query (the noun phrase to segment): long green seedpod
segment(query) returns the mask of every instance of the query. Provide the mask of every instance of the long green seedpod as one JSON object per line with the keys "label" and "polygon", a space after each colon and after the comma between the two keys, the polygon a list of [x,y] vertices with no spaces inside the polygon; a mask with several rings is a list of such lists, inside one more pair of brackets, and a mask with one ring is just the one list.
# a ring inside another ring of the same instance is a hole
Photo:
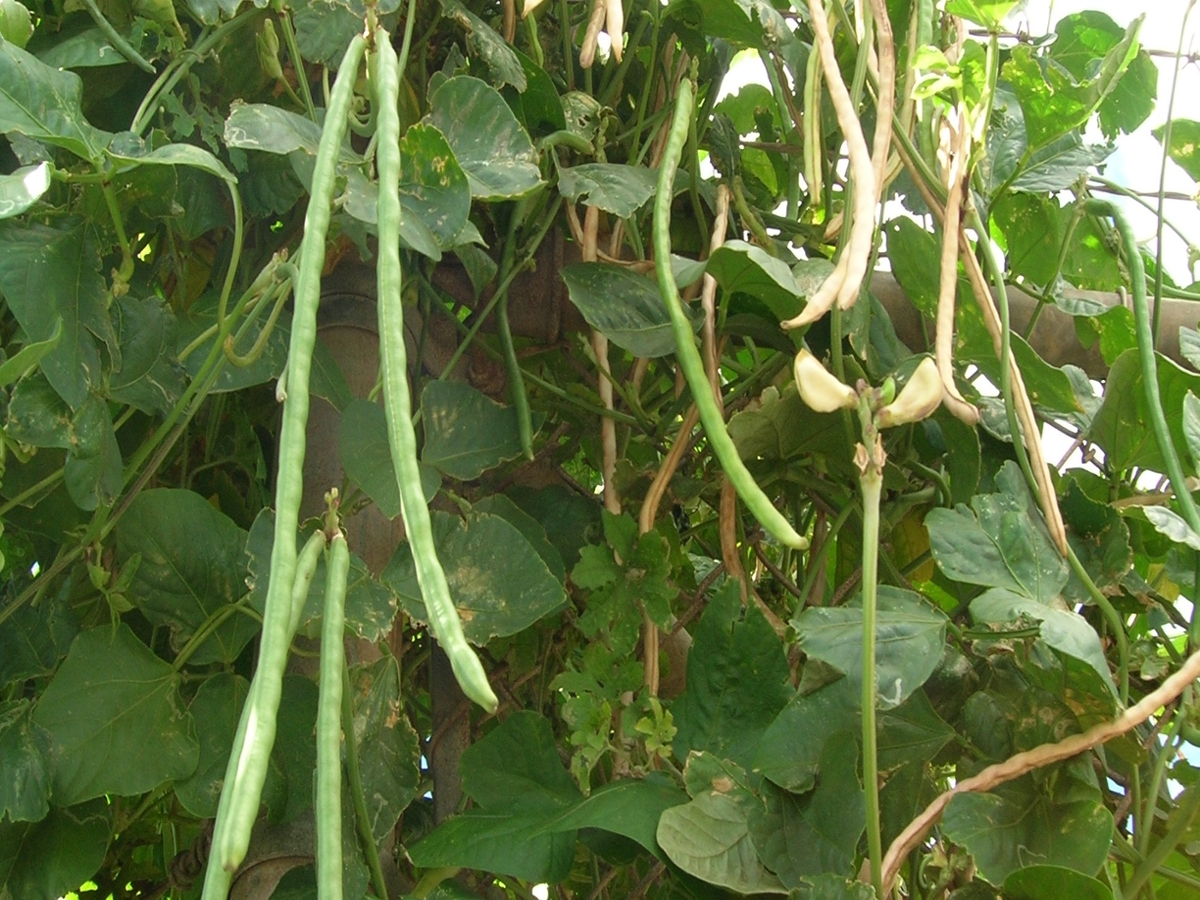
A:
{"label": "long green seedpod", "polygon": [[316,733],[317,739],[316,812],[318,900],[343,900],[341,791],[342,777],[341,754],[341,724],[344,654],[344,604],[349,567],[349,551],[345,536],[340,530],[332,539],[329,550],[321,643],[320,686]]}
{"label": "long green seedpod", "polygon": [[202,900],[226,900],[231,877],[246,855],[276,733],[276,722],[291,635],[292,593],[297,561],[296,537],[302,490],[302,471],[309,404],[309,377],[317,327],[316,318],[338,156],[346,131],[353,90],[365,46],[365,39],[356,36],[347,47],[332,91],[316,159],[299,260],[288,362],[288,390],[280,437],[274,539],[258,666],[239,724],[222,791],[213,838],[213,851],[206,875]]}
{"label": "long green seedpod", "polygon": [[399,81],[396,55],[384,30],[376,34],[377,52],[374,69],[378,109],[377,126],[377,167],[379,176],[377,285],[378,293],[378,325],[383,376],[383,392],[391,453],[402,503],[402,513],[418,579],[434,635],[447,654],[456,677],[466,696],[492,713],[499,705],[478,657],[466,641],[435,546],[428,509],[420,481],[408,383],[401,289],[402,279],[399,252],[401,212],[399,190],[400,171],[398,97]]}
{"label": "long green seedpod", "polygon": [[785,545],[799,549],[807,549],[808,541],[794,529],[757,484],[740,457],[717,406],[697,348],[691,326],[685,314],[671,267],[670,213],[675,175],[691,121],[694,89],[690,81],[685,79],[679,85],[674,116],[659,171],[653,218],[653,237],[656,272],[661,295],[670,315],[678,362],[684,373],[709,441],[730,481],[745,504],[768,532]]}

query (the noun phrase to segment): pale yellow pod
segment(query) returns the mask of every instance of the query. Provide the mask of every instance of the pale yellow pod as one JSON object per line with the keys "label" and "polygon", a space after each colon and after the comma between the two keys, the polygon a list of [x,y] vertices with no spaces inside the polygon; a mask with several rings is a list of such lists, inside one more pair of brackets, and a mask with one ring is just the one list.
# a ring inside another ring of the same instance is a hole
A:
{"label": "pale yellow pod", "polygon": [[801,349],[795,357],[793,370],[798,392],[806,404],[816,412],[832,412],[838,409],[854,407],[858,401],[857,393],[830,373],[812,353],[806,349]]}
{"label": "pale yellow pod", "polygon": [[932,414],[941,403],[943,395],[943,385],[935,360],[930,357],[925,357],[893,402],[879,411],[876,417],[876,424],[882,428],[891,427],[921,420]]}

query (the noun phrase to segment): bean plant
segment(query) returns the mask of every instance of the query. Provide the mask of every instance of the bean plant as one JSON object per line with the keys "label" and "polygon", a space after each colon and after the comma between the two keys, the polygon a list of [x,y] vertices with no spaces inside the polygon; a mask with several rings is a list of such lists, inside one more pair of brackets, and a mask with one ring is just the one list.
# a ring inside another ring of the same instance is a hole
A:
{"label": "bean plant", "polygon": [[[1199,125],[1174,108],[1192,2],[1178,3],[1179,48],[1143,47],[1140,23],[1085,10],[1031,34],[1013,0],[485,0],[0,0],[0,899],[708,898],[774,894],[802,900],[1170,900],[1200,895],[1200,623],[1193,611],[1200,584],[1200,306],[1200,286],[1162,260],[1169,239],[1197,245],[1174,220],[1165,175],[1174,166],[1200,185]],[[1160,154],[1139,185],[1112,179],[1105,160],[1152,117]],[[1153,213],[1153,236],[1130,224],[1139,206]],[[1159,98],[1157,54],[1176,75]]]}

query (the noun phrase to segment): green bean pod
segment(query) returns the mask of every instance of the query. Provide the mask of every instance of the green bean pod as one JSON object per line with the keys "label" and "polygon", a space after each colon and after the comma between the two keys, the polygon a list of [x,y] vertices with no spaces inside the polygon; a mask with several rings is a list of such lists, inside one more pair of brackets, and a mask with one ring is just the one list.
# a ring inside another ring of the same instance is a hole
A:
{"label": "green bean pod", "polygon": [[341,792],[341,725],[344,653],[344,604],[349,567],[349,552],[345,536],[339,531],[333,538],[329,548],[320,656],[320,689],[316,728],[317,748],[316,800],[315,805],[317,840],[317,880],[318,900],[343,900]]}
{"label": "green bean pod", "polygon": [[653,239],[656,271],[660,293],[669,313],[676,346],[676,357],[687,381],[708,439],[731,483],[747,507],[769,533],[785,545],[799,549],[808,548],[808,540],[798,534],[758,485],[742,461],[725,425],[723,417],[717,406],[695,342],[693,330],[685,314],[671,267],[670,214],[675,176],[684,144],[687,140],[692,113],[694,88],[690,80],[685,79],[679,84],[674,115],[659,172],[653,214]]}
{"label": "green bean pod", "polygon": [[296,632],[308,597],[309,591],[321,553],[325,548],[325,534],[318,529],[309,538],[297,559],[291,594],[288,639],[289,645]]}
{"label": "green bean pod", "polygon": [[296,538],[302,490],[302,471],[309,404],[309,380],[327,232],[339,153],[344,138],[353,91],[366,40],[357,35],[347,47],[332,91],[316,159],[300,252],[288,362],[289,397],[285,403],[280,437],[274,538],[256,681],[242,713],[221,796],[214,833],[212,859],[207,871],[202,900],[225,900],[231,876],[244,859],[259,804],[276,731],[276,722],[291,635],[292,593],[297,561]]}
{"label": "green bean pod", "polygon": [[478,657],[466,641],[435,546],[428,509],[421,485],[411,411],[401,297],[402,276],[399,252],[400,219],[399,176],[400,171],[398,98],[399,78],[396,55],[384,31],[380,30],[375,37],[378,51],[374,69],[379,114],[377,120],[377,167],[379,176],[377,281],[378,297],[378,325],[383,376],[383,394],[390,446],[402,503],[402,514],[431,628],[449,657],[455,676],[467,697],[492,713],[499,705]]}

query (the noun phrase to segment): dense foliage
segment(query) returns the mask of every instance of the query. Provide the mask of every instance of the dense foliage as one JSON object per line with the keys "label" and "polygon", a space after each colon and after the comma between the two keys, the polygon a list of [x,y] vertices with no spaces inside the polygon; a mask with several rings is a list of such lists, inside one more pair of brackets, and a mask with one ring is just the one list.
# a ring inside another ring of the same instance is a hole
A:
{"label": "dense foliage", "polygon": [[[1177,898],[1200,892],[1200,733],[1190,685],[1200,545],[1200,517],[1188,492],[1200,467],[1200,333],[1183,328],[1174,360],[1153,351],[1165,297],[1194,302],[1124,230],[1102,162],[1155,108],[1157,71],[1137,32],[1093,11],[1065,17],[1048,36],[1004,33],[1012,2],[684,0],[533,3],[183,0],[0,0],[0,288],[3,603],[0,607],[0,899],[224,897],[211,871],[226,854],[218,801],[261,813],[233,896],[307,898],[339,872],[345,897],[716,897],[762,893],[866,900],[882,889],[922,898]],[[402,304],[421,470],[395,476],[395,370],[376,376],[376,336],[354,316],[378,296],[387,310]],[[489,683],[475,683],[427,582],[429,557],[400,538],[401,487],[431,503],[431,533],[465,637],[477,650]],[[322,758],[341,816],[340,867],[312,838],[317,740],[339,734],[342,760]],[[291,616],[268,609],[284,537],[286,561],[335,537]],[[345,676],[322,633],[343,527],[352,547],[344,611]],[[275,724],[260,799],[229,755],[264,718]],[[1199,123],[1177,120],[1157,132],[1165,152],[1200,180]],[[1055,470],[1038,438],[1045,423],[1076,441],[1091,466]],[[891,865],[882,853],[941,791],[960,790]],[[307,464],[280,424],[312,390]],[[741,51],[760,60],[769,84],[720,90]],[[276,711],[255,676],[291,645]],[[306,375],[317,271],[325,273],[320,340]],[[307,475],[299,532],[275,505]],[[399,52],[398,103],[385,91],[388,35]],[[1096,749],[1059,742],[1116,719]],[[385,174],[395,148],[399,111],[399,218]],[[384,273],[398,227],[402,276]],[[427,630],[431,617],[450,653],[453,672]],[[312,224],[332,191],[328,232]],[[1052,342],[1034,326],[1067,323]]]}

